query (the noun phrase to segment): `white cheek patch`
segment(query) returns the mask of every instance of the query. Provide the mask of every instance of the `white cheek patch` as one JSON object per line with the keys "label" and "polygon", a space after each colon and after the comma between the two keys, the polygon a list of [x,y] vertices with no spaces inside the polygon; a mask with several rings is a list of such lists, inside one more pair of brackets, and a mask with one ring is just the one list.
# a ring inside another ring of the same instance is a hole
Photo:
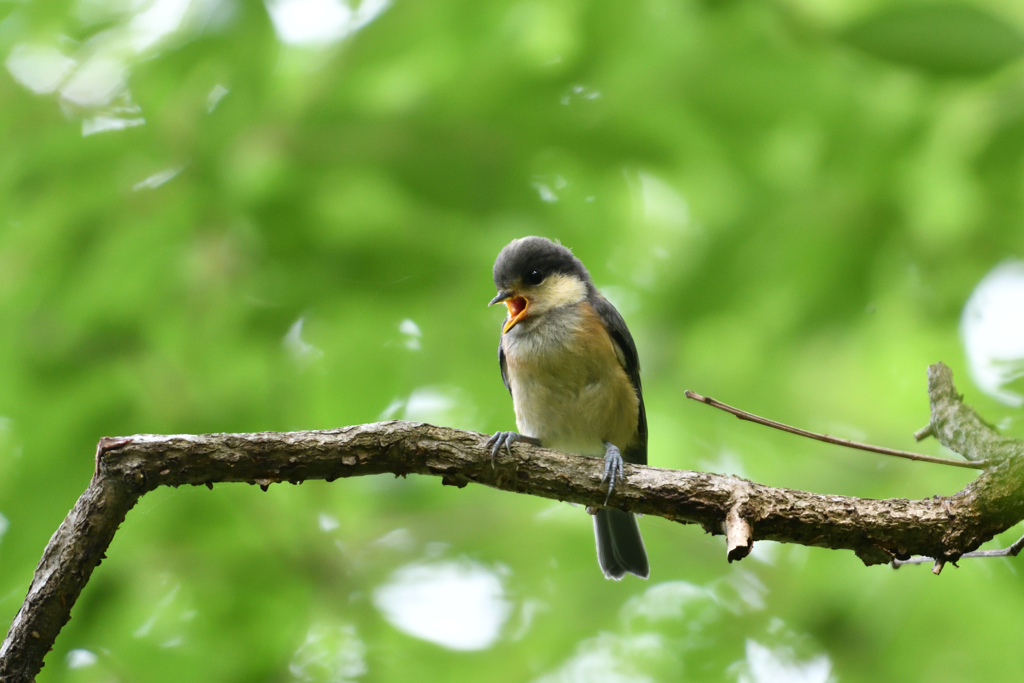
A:
{"label": "white cheek patch", "polygon": [[544,280],[536,289],[531,301],[535,313],[540,313],[559,307],[578,303],[585,299],[587,291],[584,283],[577,278],[562,274],[553,274]]}

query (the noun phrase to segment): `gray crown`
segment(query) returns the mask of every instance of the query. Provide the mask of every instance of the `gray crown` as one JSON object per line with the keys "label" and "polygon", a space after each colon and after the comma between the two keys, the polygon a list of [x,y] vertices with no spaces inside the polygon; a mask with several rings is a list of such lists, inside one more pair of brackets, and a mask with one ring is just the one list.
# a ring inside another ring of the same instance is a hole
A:
{"label": "gray crown", "polygon": [[569,249],[546,238],[534,236],[529,236],[514,240],[504,247],[496,259],[493,270],[494,281],[498,289],[506,289],[518,280],[525,281],[530,273],[537,270],[543,278],[556,273],[574,276],[585,282],[589,282],[590,278],[588,271],[581,261],[573,255]]}

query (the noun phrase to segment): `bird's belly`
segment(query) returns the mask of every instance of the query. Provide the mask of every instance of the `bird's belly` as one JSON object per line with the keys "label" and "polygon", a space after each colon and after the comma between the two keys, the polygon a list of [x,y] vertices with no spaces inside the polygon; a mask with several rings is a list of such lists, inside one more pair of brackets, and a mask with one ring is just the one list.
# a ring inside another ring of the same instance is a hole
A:
{"label": "bird's belly", "polygon": [[570,453],[595,456],[604,456],[606,440],[624,450],[636,435],[639,411],[638,399],[632,385],[615,358],[582,359],[569,355],[569,357],[546,359],[553,362],[522,364],[510,360],[510,379],[518,429],[522,434],[539,438],[543,446]]}
{"label": "bird's belly", "polygon": [[604,456],[606,440],[614,442],[607,433],[608,420],[603,418],[614,418],[604,404],[608,401],[592,395],[566,395],[561,392],[530,391],[527,387],[527,392],[535,394],[537,398],[516,402],[516,422],[520,432],[540,439],[543,446],[570,453],[598,456]]}

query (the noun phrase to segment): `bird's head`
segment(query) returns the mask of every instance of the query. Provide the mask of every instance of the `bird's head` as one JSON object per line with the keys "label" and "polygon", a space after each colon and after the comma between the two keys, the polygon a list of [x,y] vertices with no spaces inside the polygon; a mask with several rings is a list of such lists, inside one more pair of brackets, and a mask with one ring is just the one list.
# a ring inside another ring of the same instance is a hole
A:
{"label": "bird's head", "polygon": [[569,249],[546,238],[531,236],[515,239],[503,248],[495,261],[493,275],[498,292],[489,305],[504,303],[508,307],[509,317],[502,330],[504,335],[524,319],[538,319],[553,308],[577,303],[586,297],[591,286],[589,273],[580,260],[575,257]]}

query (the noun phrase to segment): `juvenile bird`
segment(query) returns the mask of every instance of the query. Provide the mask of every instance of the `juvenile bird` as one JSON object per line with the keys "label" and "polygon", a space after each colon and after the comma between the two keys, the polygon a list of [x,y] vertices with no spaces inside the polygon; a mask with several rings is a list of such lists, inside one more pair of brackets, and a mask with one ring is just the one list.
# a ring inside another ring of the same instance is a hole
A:
{"label": "juvenile bird", "polygon": [[[500,251],[492,272],[498,292],[489,305],[504,303],[509,311],[501,329],[498,354],[502,378],[513,399],[518,432],[497,432],[490,440],[492,463],[503,446],[511,455],[511,444],[520,440],[564,452],[604,458],[604,479],[609,481],[609,496],[617,480],[623,481],[623,461],[642,464],[647,463],[647,427],[635,343],[620,313],[595,288],[585,267],[568,248],[544,238],[531,236],[514,240]],[[635,516],[612,508],[598,508],[593,516],[599,565],[607,578],[619,580],[628,572],[646,579],[649,574],[648,558]]]}

